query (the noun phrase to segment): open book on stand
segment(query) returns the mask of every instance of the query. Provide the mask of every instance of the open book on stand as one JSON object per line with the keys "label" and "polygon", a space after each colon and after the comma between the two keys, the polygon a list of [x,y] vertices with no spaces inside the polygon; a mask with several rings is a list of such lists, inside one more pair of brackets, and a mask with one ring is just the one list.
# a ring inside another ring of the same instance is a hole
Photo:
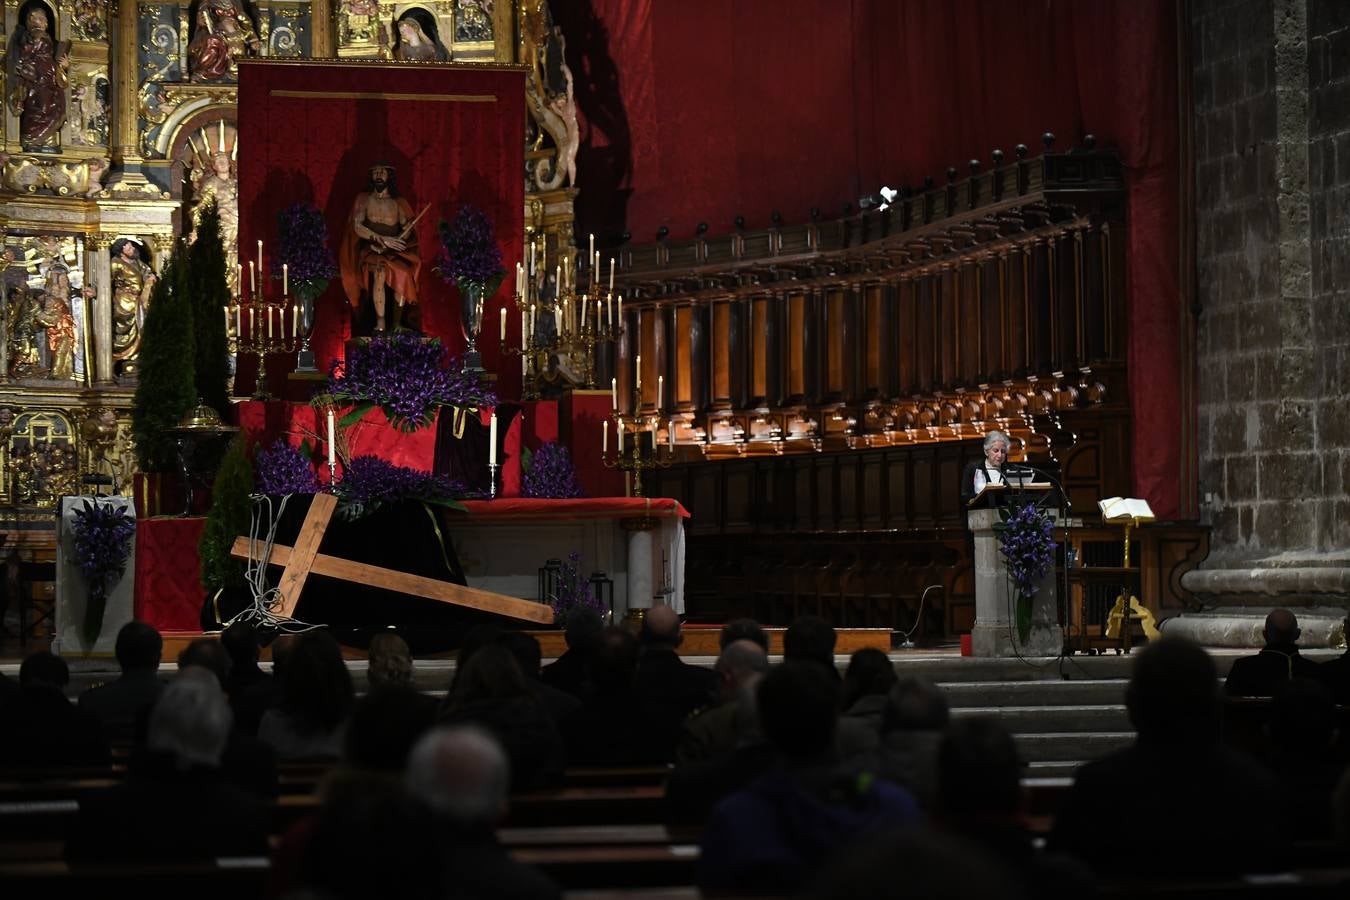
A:
{"label": "open book on stand", "polygon": [[1135,498],[1112,497],[1098,502],[1104,521],[1115,521],[1136,520],[1142,522],[1155,520],[1155,516],[1146,500]]}

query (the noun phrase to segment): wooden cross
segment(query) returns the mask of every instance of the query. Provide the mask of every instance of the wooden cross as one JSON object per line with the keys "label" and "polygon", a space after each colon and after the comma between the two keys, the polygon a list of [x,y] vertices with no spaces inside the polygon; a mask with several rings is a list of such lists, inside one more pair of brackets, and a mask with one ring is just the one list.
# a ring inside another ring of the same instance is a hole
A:
{"label": "wooden cross", "polygon": [[[277,589],[282,603],[276,614],[288,618],[292,617],[307,579],[310,573],[382,588],[454,605],[466,607],[542,624],[553,624],[554,612],[548,605],[319,553],[319,547],[337,504],[336,498],[330,494],[315,494],[294,546],[273,545],[268,564],[285,567]],[[231,553],[233,558],[249,560],[250,537],[236,537]]]}

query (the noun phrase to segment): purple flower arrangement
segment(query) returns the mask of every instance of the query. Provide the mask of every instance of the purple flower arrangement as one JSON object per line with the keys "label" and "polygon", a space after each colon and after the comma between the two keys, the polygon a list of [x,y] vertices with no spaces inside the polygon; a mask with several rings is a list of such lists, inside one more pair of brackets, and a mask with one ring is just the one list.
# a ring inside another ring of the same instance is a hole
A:
{"label": "purple flower arrangement", "polygon": [[590,582],[581,577],[579,564],[580,554],[576,551],[571,551],[566,562],[560,567],[556,594],[547,599],[555,614],[555,624],[565,627],[567,618],[574,610],[581,608],[594,609],[603,616],[607,611],[603,606],[602,600],[592,593]]}
{"label": "purple flower arrangement", "polygon": [[1003,522],[997,528],[1001,554],[1007,559],[1008,570],[1016,591],[1015,618],[1019,640],[1025,642],[1030,632],[1032,599],[1038,590],[1041,581],[1055,562],[1055,544],[1052,519],[1032,503],[1028,503],[1009,511],[1005,510]]}
{"label": "purple flower arrangement", "polygon": [[255,464],[256,484],[258,492],[271,495],[313,494],[321,490],[317,475],[302,451],[279,438],[271,447],[258,449]]}
{"label": "purple flower arrangement", "polygon": [[345,364],[335,361],[330,371],[327,391],[335,400],[355,404],[358,408],[344,418],[344,425],[358,419],[370,408],[377,406],[383,410],[389,422],[401,431],[410,432],[432,424],[438,407],[448,405],[470,408],[492,407],[497,405],[496,393],[482,383],[478,373],[450,363],[446,349],[437,339],[427,339],[407,331],[375,336],[351,349]]}
{"label": "purple flower arrangement", "polygon": [[282,279],[284,263],[288,268],[287,272],[292,291],[297,297],[314,299],[325,290],[330,279],[336,276],[337,270],[333,254],[328,245],[327,225],[322,212],[311,204],[297,203],[287,207],[278,214],[278,232],[280,247],[272,262],[272,275],[274,279]]}
{"label": "purple flower arrangement", "polygon": [[492,224],[484,212],[466,203],[460,208],[452,225],[442,220],[438,227],[441,245],[433,270],[447,283],[455,284],[462,288],[472,285],[482,288],[485,298],[493,294],[504,276],[501,252],[494,235]]}
{"label": "purple flower arrangement", "polygon": [[89,591],[83,626],[86,646],[92,648],[102,628],[107,596],[110,588],[124,574],[130,555],[131,544],[136,528],[134,520],[127,515],[126,507],[84,500],[81,508],[74,509],[72,528],[76,558]]}
{"label": "purple flower arrangement", "polygon": [[555,499],[581,497],[582,491],[577,479],[577,474],[568,449],[554,442],[543,443],[532,455],[522,480],[522,496],[528,498],[548,498]]}
{"label": "purple flower arrangement", "polygon": [[396,465],[378,457],[366,455],[353,458],[345,464],[342,475],[334,488],[344,518],[355,519],[372,512],[382,505],[405,500],[414,500],[455,508],[462,508],[457,501],[469,494],[464,484],[446,477]]}

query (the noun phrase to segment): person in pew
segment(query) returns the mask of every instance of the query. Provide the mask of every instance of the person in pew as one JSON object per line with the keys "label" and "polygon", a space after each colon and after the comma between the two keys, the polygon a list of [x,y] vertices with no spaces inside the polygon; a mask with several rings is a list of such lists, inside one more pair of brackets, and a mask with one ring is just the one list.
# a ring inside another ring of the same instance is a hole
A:
{"label": "person in pew", "polygon": [[760,624],[751,618],[738,618],[725,623],[719,634],[719,650],[724,650],[732,643],[738,640],[748,640],[760,647],[767,656],[769,649],[769,639],[768,634]]}
{"label": "person in pew", "polygon": [[785,631],[783,637],[783,661],[810,661],[822,666],[837,683],[841,682],[834,657],[837,636],[834,628],[820,616],[806,615],[795,619]]}
{"label": "person in pew", "polygon": [[780,895],[795,893],[839,850],[867,836],[891,828],[916,826],[923,820],[913,796],[902,788],[839,766],[834,752],[839,706],[839,689],[817,662],[786,662],[770,671],[759,685],[757,699],[761,729],[778,756],[779,765],[715,806],[702,836],[697,885],[706,893]]}
{"label": "person in pew", "polygon": [[220,634],[219,643],[229,656],[231,663],[228,680],[223,684],[234,714],[236,732],[256,736],[257,726],[266,707],[260,700],[268,691],[272,677],[259,666],[260,646],[257,631],[250,623],[240,620],[232,623]]}
{"label": "person in pew", "polygon": [[1285,682],[1272,699],[1266,730],[1270,747],[1265,762],[1278,781],[1292,835],[1295,840],[1327,840],[1333,836],[1331,797],[1344,766],[1336,747],[1337,735],[1337,711],[1329,692],[1320,682],[1299,678]]}
{"label": "person in pew", "polygon": [[69,667],[62,658],[44,650],[31,654],[21,664],[19,674],[19,692],[0,712],[0,768],[98,767],[111,765],[110,747],[101,722],[86,710],[73,705],[64,693],[70,679]]}
{"label": "person in pew", "polygon": [[[1220,743],[1220,707],[1215,666],[1207,651],[1185,638],[1165,638],[1149,643],[1136,657],[1124,700],[1137,737],[1132,745],[1081,766],[1055,820],[1048,842],[1049,849],[1069,853],[1090,865],[1100,876],[1133,880],[1220,877],[1281,870],[1286,858],[1288,832],[1275,781],[1255,760]],[[1122,848],[1136,845],[1145,840],[1147,849],[1134,867],[1122,866]]]}
{"label": "person in pew", "polygon": [[507,819],[513,770],[502,747],[490,733],[476,727],[462,726],[435,729],[418,742],[410,757],[406,781],[407,792],[429,810],[441,867],[443,896],[471,898],[475,900],[553,900],[562,896],[559,887],[538,871],[515,860],[496,838],[496,828]]}
{"label": "person in pew", "polygon": [[954,720],[941,739],[937,755],[937,787],[933,821],[937,826],[990,852],[1019,884],[1025,897],[1042,897],[1054,893],[1069,896],[1091,896],[1094,886],[1091,870],[1071,858],[1038,850],[1027,821],[1027,796],[1021,782],[1024,766],[1013,737],[997,718],[984,717]]}
{"label": "person in pew", "polygon": [[640,634],[641,650],[633,684],[633,695],[648,717],[648,727],[654,729],[652,740],[666,750],[662,762],[672,760],[685,721],[693,714],[714,702],[719,680],[712,670],[683,662],[677,651],[682,641],[681,626],[678,614],[667,605],[657,605],[648,610],[643,618]]}
{"label": "person in pew", "polygon": [[243,689],[237,699],[232,697],[232,705],[236,710],[237,717],[235,727],[241,733],[256,737],[264,714],[278,705],[281,698],[281,686],[287,662],[302,635],[294,632],[275,635],[270,644],[272,665],[270,678],[257,681]]}
{"label": "person in pew", "polygon": [[214,675],[205,669],[190,666],[166,687],[151,713],[145,745],[152,761],[130,770],[124,784],[85,796],[64,852],[69,860],[154,860],[166,862],[224,857],[261,856],[267,854],[270,811],[267,803],[227,782],[219,768],[232,726],[232,711]]}
{"label": "person in pew", "polygon": [[336,759],[340,753],[345,723],[354,702],[354,690],[350,674],[342,658],[339,644],[327,630],[320,629],[301,634],[288,654],[280,682],[278,704],[263,714],[257,737],[272,745],[280,759]]}
{"label": "person in pew", "polygon": [[78,697],[79,706],[101,721],[109,739],[114,745],[129,746],[138,743],[143,734],[137,730],[145,724],[149,711],[166,686],[158,675],[163,643],[160,633],[147,623],[132,620],[120,628],[115,644],[115,654],[121,673],[118,678],[106,684],[88,689]]}
{"label": "person in pew", "polygon": [[810,900],[861,900],[865,898],[902,897],[906,900],[965,900],[969,898],[1008,900],[1032,900],[1018,890],[1015,877],[999,865],[999,860],[977,845],[943,832],[926,829],[903,829],[882,832],[843,850],[834,861],[815,874],[813,882],[803,895]]}
{"label": "person in pew", "polygon": [[428,728],[435,720],[439,703],[436,697],[417,691],[414,681],[414,665],[409,646],[398,634],[392,631],[385,631],[371,637],[367,652],[368,659],[367,678],[369,692],[373,694],[391,690],[404,693],[408,698],[407,702],[416,704],[421,707],[420,714],[425,719]]}
{"label": "person in pew", "polygon": [[769,666],[767,654],[759,645],[743,638],[723,647],[713,670],[719,681],[718,704],[697,714],[685,722],[675,756],[676,765],[700,762],[725,756],[740,747],[759,740],[759,731],[753,701],[753,693]]}
{"label": "person in pew", "polygon": [[5,705],[11,700],[17,697],[20,692],[19,684],[7,675],[0,671],[0,711],[2,711]]}
{"label": "person in pew", "polygon": [[581,706],[563,725],[563,735],[567,750],[568,764],[576,766],[619,766],[664,763],[674,749],[670,743],[661,743],[664,736],[657,728],[648,728],[649,712],[639,701],[633,690],[640,647],[635,636],[622,627],[612,626],[601,631],[588,664],[588,689]]}
{"label": "person in pew", "polygon": [[542,654],[542,649],[537,638],[523,631],[509,630],[502,633],[500,643],[510,651],[525,677],[527,687],[537,703],[554,721],[561,728],[563,722],[580,708],[581,700],[572,694],[543,682],[540,677]]}
{"label": "person in pew", "polygon": [[230,655],[218,639],[203,637],[192,640],[180,653],[177,659],[177,668],[180,673],[186,668],[194,666],[207,669],[215,675],[223,691],[229,682],[232,669],[232,661]]}
{"label": "person in pew", "polygon": [[938,686],[924,679],[908,676],[898,680],[888,693],[881,723],[879,745],[863,758],[863,764],[878,776],[911,790],[923,809],[932,810],[935,801],[937,784],[937,751],[949,722],[950,714],[946,696]]}
{"label": "person in pew", "polygon": [[1322,673],[1318,664],[1301,656],[1296,645],[1301,632],[1295,614],[1288,609],[1276,608],[1268,614],[1263,631],[1265,646],[1255,655],[1240,658],[1234,661],[1225,681],[1225,691],[1229,697],[1270,697],[1291,678],[1321,679]]}
{"label": "person in pew", "polygon": [[564,634],[564,639],[567,649],[552,663],[541,668],[540,677],[542,682],[584,700],[589,692],[589,664],[604,626],[603,620],[599,611],[586,607],[580,607],[568,613]]}
{"label": "person in pew", "polygon": [[517,789],[527,790],[562,785],[566,763],[565,747],[556,723],[536,700],[510,651],[500,643],[491,643],[476,650],[458,671],[439,713],[438,720],[443,725],[474,724],[489,730],[505,748],[517,777]]}
{"label": "person in pew", "polygon": [[875,750],[879,746],[882,717],[887,704],[887,694],[897,679],[894,667],[885,653],[875,648],[865,648],[853,653],[843,678],[843,710],[839,726],[839,747],[841,756],[847,758]]}

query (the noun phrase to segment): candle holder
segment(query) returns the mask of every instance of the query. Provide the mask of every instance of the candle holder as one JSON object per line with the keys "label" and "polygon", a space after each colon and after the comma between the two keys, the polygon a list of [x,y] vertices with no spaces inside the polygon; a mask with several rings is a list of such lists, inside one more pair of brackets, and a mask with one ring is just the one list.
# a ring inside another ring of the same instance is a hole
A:
{"label": "candle holder", "polygon": [[255,289],[253,297],[247,301],[241,296],[232,304],[224,308],[227,328],[227,348],[231,354],[247,354],[257,356],[258,363],[253,400],[268,400],[266,363],[268,355],[293,353],[302,345],[299,336],[301,314],[299,305],[291,306],[285,297],[275,301],[266,299]]}
{"label": "candle holder", "polygon": [[[674,448],[668,444],[658,442],[656,438],[660,420],[655,416],[625,418],[621,415],[615,415],[616,428],[621,445],[613,457],[606,452],[602,454],[601,462],[606,468],[619,470],[633,475],[633,496],[643,498],[642,471],[669,468],[675,460]],[[624,434],[632,434],[632,441],[623,441]],[[648,445],[649,450],[643,451],[643,443]]]}
{"label": "candle holder", "polygon": [[500,464],[489,463],[488,467],[490,476],[489,481],[489,499],[495,499],[496,495],[496,489],[498,472],[501,468]]}

